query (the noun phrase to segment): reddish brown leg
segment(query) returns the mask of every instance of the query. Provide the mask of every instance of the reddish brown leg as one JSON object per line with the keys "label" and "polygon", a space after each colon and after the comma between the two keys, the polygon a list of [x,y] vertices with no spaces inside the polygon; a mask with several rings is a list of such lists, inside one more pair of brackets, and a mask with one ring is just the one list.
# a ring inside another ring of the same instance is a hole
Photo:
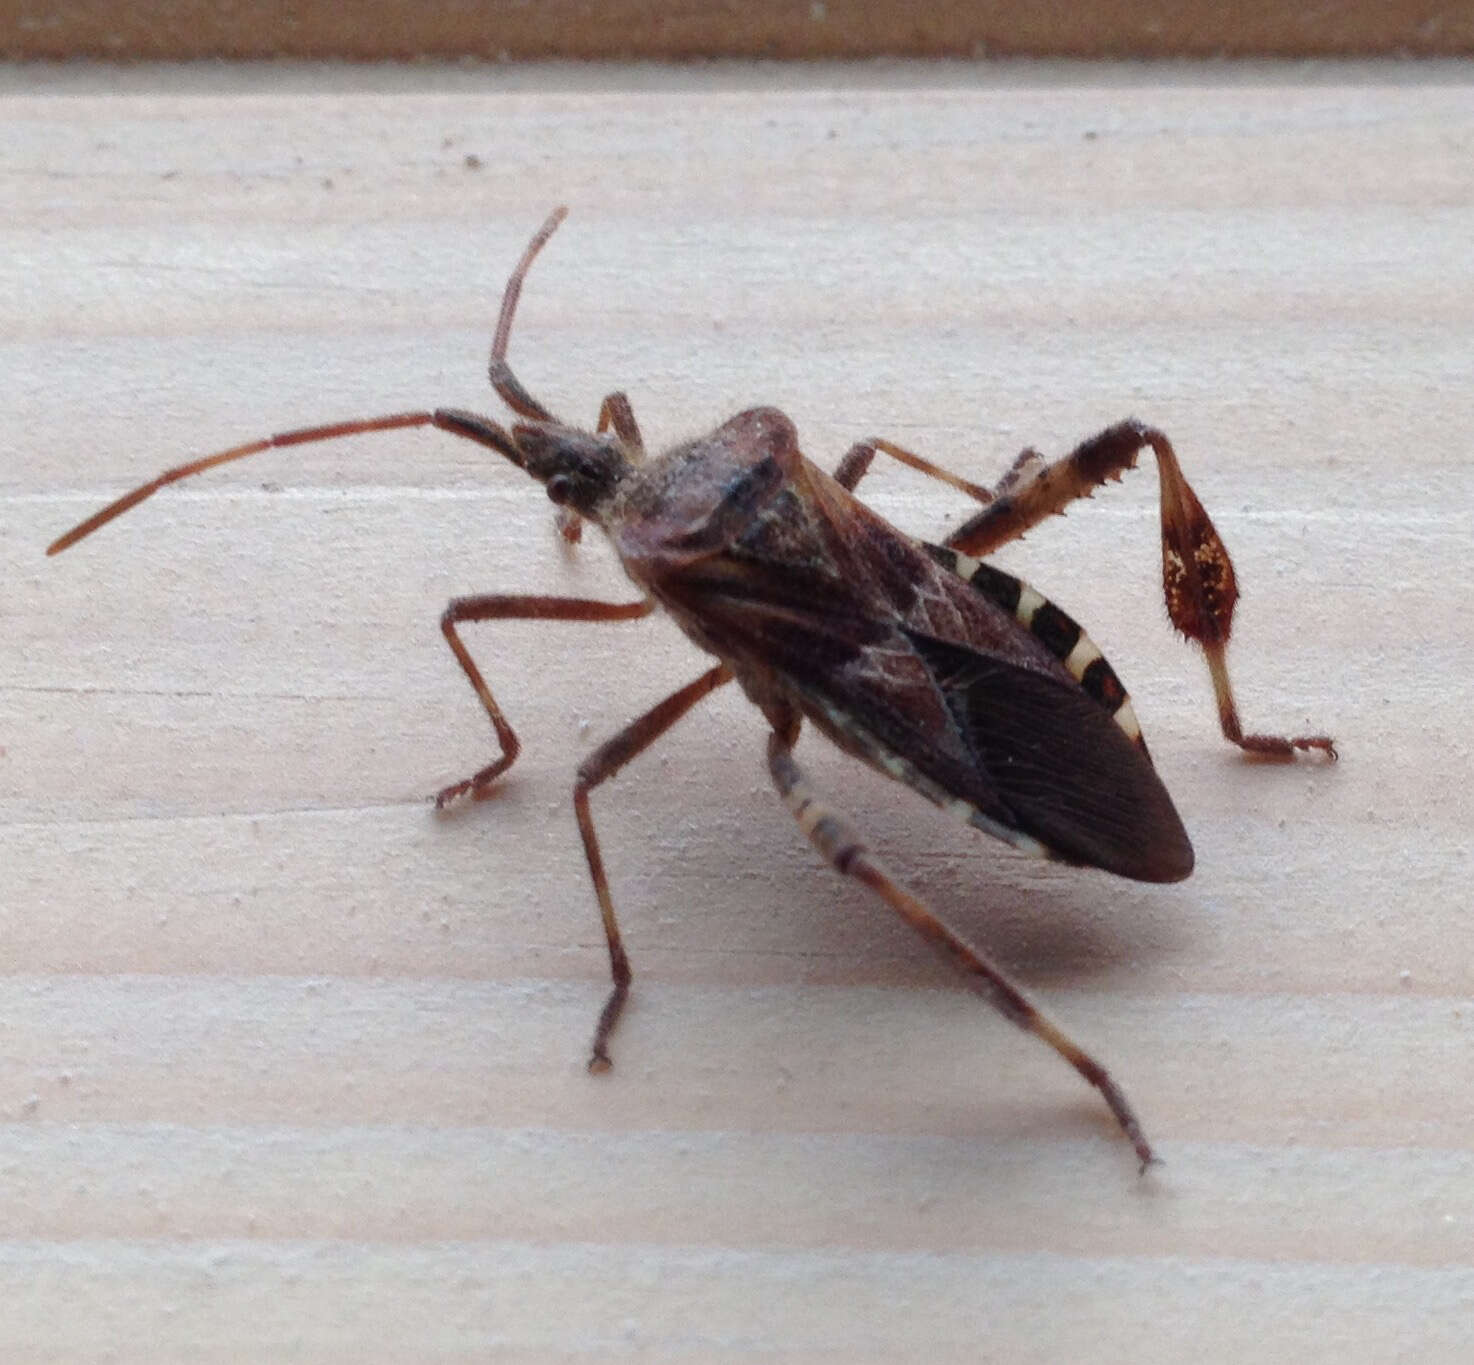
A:
{"label": "reddish brown leg", "polygon": [[1128,1100],[1103,1066],[1077,1045],[1015,986],[1002,969],[960,938],[924,904],[899,884],[864,844],[849,823],[818,800],[791,755],[799,726],[795,720],[770,734],[768,746],[769,767],[775,787],[800,827],[822,856],[841,874],[852,877],[874,891],[933,947],[966,975],[969,986],[1008,1018],[1049,1045],[1101,1094],[1145,1168],[1155,1157]]}
{"label": "reddish brown leg", "polygon": [[490,719],[502,751],[496,759],[469,778],[443,788],[434,799],[437,809],[467,793],[477,800],[485,798],[493,781],[511,766],[520,751],[520,743],[455,628],[460,623],[504,619],[528,619],[591,622],[625,621],[648,616],[655,608],[649,599],[622,605],[584,599],[522,595],[485,595],[453,599],[441,617],[442,633],[482,703]]}
{"label": "reddish brown leg", "polygon": [[842,459],[834,474],[835,480],[851,492],[868,471],[876,453],[885,453],[901,463],[957,489],[966,495],[985,504],[991,502],[994,495],[991,491],[961,478],[940,466],[889,441],[877,437],[854,444]]}
{"label": "reddish brown leg", "polygon": [[1214,686],[1222,731],[1229,740],[1250,753],[1288,759],[1297,750],[1317,750],[1335,759],[1334,742],[1326,735],[1281,736],[1243,733],[1226,664],[1226,653],[1238,591],[1231,559],[1213,524],[1183,474],[1169,440],[1158,430],[1130,419],[1109,428],[1081,444],[1071,455],[1026,474],[1027,451],[1000,487],[998,498],[963,524],[945,542],[948,547],[979,558],[1022,535],[1040,521],[1133,467],[1142,448],[1151,448],[1157,459],[1160,485],[1164,591],[1169,614],[1176,629],[1204,649]]}
{"label": "reddish brown leg", "polygon": [[610,956],[613,987],[597,1023],[588,1065],[591,1072],[603,1072],[612,1065],[606,1046],[625,1004],[632,976],[618,925],[589,807],[589,791],[611,777],[684,716],[697,703],[734,676],[726,664],[717,665],[645,713],[588,756],[579,767],[574,789],[574,808],[602,918]]}
{"label": "reddish brown leg", "polygon": [[600,434],[612,428],[632,459],[638,461],[645,458],[645,449],[640,430],[627,395],[620,390],[606,396],[601,403],[597,429]]}

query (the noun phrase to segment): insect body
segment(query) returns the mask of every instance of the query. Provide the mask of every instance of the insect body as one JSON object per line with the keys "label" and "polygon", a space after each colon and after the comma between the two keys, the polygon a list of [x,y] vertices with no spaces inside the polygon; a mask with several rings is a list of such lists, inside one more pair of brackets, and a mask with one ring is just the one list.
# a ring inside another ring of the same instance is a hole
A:
{"label": "insect body", "polygon": [[[829,476],[801,454],[793,424],[774,408],[750,408],[705,436],[650,459],[625,395],[606,397],[593,433],[561,422],[517,381],[505,357],[524,274],[566,212],[559,208],[534,237],[508,282],[492,347],[490,382],[519,420],[508,428],[484,416],[447,408],[358,420],[270,436],[173,469],[110,504],[55,541],[47,553],[63,550],[167,484],[264,449],[394,428],[433,426],[491,448],[542,482],[572,540],[585,519],[604,530],[642,597],[629,603],[503,594],[456,598],[442,614],[442,632],[490,717],[502,751],[492,763],[440,792],[436,804],[485,795],[517,757],[519,742],[456,630],[463,623],[496,619],[629,620],[662,608],[717,663],[590,754],[578,768],[573,801],[610,952],[613,989],[596,1027],[589,1067],[601,1070],[632,980],[590,812],[589,794],[715,689],[734,679],[769,721],[768,764],[774,785],[806,835],[835,869],[872,889],[966,974],[969,983],[1016,1023],[1048,1043],[1101,1092],[1144,1165],[1153,1155],[1132,1109],[1107,1071],[1038,1010],[994,963],[962,940],[888,872],[848,823],[815,795],[792,754],[805,718],[846,750],[963,819],[1027,852],[1147,881],[1178,881],[1193,868],[1191,844],[1148,755],[1127,695],[1103,656],[1075,622],[1031,588],[977,558],[1131,466],[1144,447],[1157,454],[1161,483],[1165,589],[1173,624],[1207,652],[1225,735],[1248,751],[1284,758],[1298,749],[1335,754],[1329,737],[1243,735],[1223,659],[1237,590],[1229,557],[1160,431],[1130,421],[1113,426],[1053,464],[1027,451],[994,490],[976,486],[885,440],[862,441]],[[871,512],[852,492],[879,452],[957,487],[984,507],[939,546],[911,539]]]}

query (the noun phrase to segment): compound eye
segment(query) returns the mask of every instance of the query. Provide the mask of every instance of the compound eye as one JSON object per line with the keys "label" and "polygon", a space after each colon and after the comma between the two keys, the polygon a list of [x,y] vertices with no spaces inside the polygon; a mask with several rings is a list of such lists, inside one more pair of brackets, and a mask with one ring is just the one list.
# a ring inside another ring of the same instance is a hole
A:
{"label": "compound eye", "polygon": [[559,474],[549,478],[545,485],[547,495],[554,504],[562,506],[568,502],[572,493],[572,481],[567,475]]}

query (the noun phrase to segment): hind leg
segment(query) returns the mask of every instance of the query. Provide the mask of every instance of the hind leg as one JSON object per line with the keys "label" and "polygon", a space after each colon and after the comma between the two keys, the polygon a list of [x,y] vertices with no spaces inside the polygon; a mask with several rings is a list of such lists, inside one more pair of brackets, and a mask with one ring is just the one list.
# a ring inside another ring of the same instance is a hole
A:
{"label": "hind leg", "polygon": [[1026,997],[999,967],[958,936],[925,905],[895,880],[846,821],[818,800],[791,754],[799,730],[796,717],[769,736],[768,761],[774,786],[806,836],[835,870],[862,883],[878,895],[935,949],[966,975],[968,985],[1009,1019],[1047,1044],[1099,1091],[1138,1156],[1143,1170],[1155,1157],[1129,1102],[1104,1067],[1073,1041]]}

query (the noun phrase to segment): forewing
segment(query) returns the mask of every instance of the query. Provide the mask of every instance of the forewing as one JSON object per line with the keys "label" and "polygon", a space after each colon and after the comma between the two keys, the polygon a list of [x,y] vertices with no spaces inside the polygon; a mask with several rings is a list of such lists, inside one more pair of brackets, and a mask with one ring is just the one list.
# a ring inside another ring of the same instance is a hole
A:
{"label": "forewing", "polygon": [[645,580],[695,639],[731,662],[755,701],[776,686],[839,744],[1001,838],[1141,880],[1166,881],[1186,876],[1193,859],[1187,836],[1148,757],[1039,639],[1001,607],[939,563],[807,464],[798,479],[780,492],[724,548],[698,559],[672,559]]}

